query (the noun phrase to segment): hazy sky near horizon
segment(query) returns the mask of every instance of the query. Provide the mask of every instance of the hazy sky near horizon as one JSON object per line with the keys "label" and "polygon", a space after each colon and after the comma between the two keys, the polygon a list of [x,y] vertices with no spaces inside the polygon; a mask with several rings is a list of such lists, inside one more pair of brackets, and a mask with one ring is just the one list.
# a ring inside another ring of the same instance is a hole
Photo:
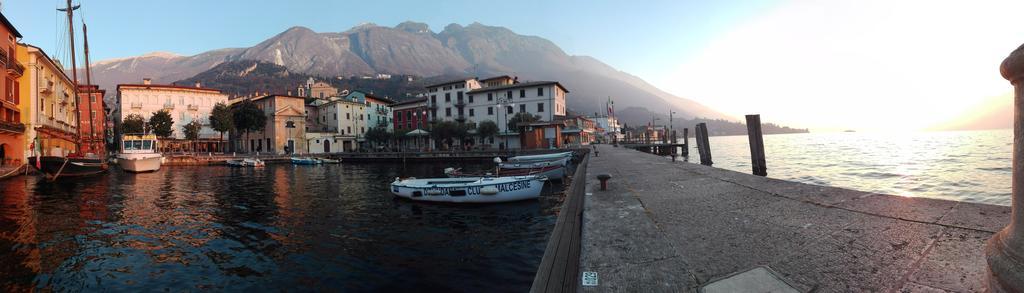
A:
{"label": "hazy sky near horizon", "polygon": [[[1011,86],[997,74],[999,61],[1024,40],[1024,26],[1012,22],[1024,5],[1021,1],[808,1],[792,0],[708,1],[516,1],[481,4],[477,1],[210,1],[188,0],[172,1],[80,0],[89,29],[93,62],[160,51],[189,55],[220,48],[251,46],[293,26],[305,26],[319,32],[343,31],[366,21],[390,27],[407,20],[427,23],[436,33],[452,22],[466,25],[474,22],[507,27],[518,33],[549,38],[569,54],[592,56],[678,96],[689,98],[736,117],[759,112],[763,120],[816,130],[839,130],[924,129],[961,117],[970,109],[991,109],[991,103],[1004,102]],[[55,0],[3,1],[2,12],[26,37],[22,40],[53,51],[64,20],[53,10],[65,2]]]}

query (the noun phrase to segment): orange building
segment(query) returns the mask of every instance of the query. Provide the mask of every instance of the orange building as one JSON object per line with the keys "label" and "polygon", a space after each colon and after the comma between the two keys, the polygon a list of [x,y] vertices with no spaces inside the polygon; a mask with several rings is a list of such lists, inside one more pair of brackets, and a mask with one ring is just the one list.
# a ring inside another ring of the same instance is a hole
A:
{"label": "orange building", "polygon": [[0,66],[2,66],[0,82],[0,91],[3,95],[0,99],[2,106],[0,110],[0,168],[23,164],[25,144],[25,126],[21,121],[20,105],[22,101],[20,95],[18,79],[24,74],[25,67],[17,61],[17,42],[22,36],[1,12],[0,21],[2,25],[0,29]]}
{"label": "orange building", "polygon": [[79,85],[78,89],[79,99],[79,122],[81,151],[84,155],[90,153],[102,156],[106,155],[105,143],[106,131],[106,121],[103,98],[106,92],[102,89],[99,89],[97,85]]}
{"label": "orange building", "polygon": [[561,121],[556,121],[552,122],[538,122],[519,125],[520,131],[520,143],[521,149],[544,149],[561,148],[563,139],[562,132],[565,124]]}

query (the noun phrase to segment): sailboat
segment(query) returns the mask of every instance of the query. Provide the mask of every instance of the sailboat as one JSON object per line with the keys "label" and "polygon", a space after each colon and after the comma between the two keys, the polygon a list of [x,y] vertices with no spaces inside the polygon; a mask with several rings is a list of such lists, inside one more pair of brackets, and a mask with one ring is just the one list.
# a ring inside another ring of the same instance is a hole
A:
{"label": "sailboat", "polygon": [[[66,177],[88,176],[105,172],[108,168],[106,161],[94,154],[85,157],[81,153],[81,116],[79,107],[81,102],[77,76],[75,53],[73,21],[73,11],[81,5],[72,6],[71,0],[67,0],[67,8],[57,10],[66,12],[68,18],[71,67],[73,78],[73,91],[76,103],[74,111],[76,118],[78,134],[75,140],[76,153],[62,157],[56,156],[43,156],[40,144],[36,141],[34,149],[38,149],[35,156],[28,157],[28,163],[44,174],[51,180]],[[88,45],[87,36],[83,35],[85,42],[86,59],[88,59]],[[88,60],[86,65],[87,83],[91,83],[89,71]],[[92,102],[89,104],[91,116]],[[83,33],[86,27],[83,22]]]}

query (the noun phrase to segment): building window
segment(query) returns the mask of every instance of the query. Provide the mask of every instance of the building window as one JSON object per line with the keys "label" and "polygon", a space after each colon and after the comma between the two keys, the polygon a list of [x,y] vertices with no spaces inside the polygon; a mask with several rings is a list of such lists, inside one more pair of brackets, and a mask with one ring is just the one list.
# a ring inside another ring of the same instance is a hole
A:
{"label": "building window", "polygon": [[351,120],[351,118],[350,113],[346,113],[346,120]]}
{"label": "building window", "polygon": [[538,103],[537,106],[537,112],[544,112],[544,103]]}
{"label": "building window", "polygon": [[348,127],[347,128],[347,132],[348,134],[352,134],[352,131],[350,126]]}
{"label": "building window", "polygon": [[447,117],[450,117],[451,115],[451,108],[445,108],[445,112]]}
{"label": "building window", "polygon": [[537,88],[537,95],[540,96],[544,96],[544,92],[543,88]]}
{"label": "building window", "polygon": [[450,93],[445,93],[445,102],[449,102],[451,101],[451,97]]}
{"label": "building window", "polygon": [[470,108],[472,109],[469,109],[469,116],[473,117],[474,115],[475,117],[475,113],[474,109]]}
{"label": "building window", "polygon": [[493,108],[489,106],[490,107],[487,107],[488,116],[489,115],[494,115],[493,110]]}
{"label": "building window", "polygon": [[513,96],[512,91],[510,90],[506,92],[506,98],[511,99]]}
{"label": "building window", "polygon": [[520,113],[526,112],[526,105],[524,104],[520,104]]}
{"label": "building window", "polygon": [[513,114],[513,107],[511,106],[506,106],[507,114]]}
{"label": "building window", "polygon": [[474,101],[473,95],[469,95],[468,97],[468,101],[469,103],[473,103]]}
{"label": "building window", "polygon": [[459,102],[463,101],[463,99],[464,95],[462,91],[458,91],[457,94],[457,99]]}
{"label": "building window", "polygon": [[488,93],[487,96],[487,100],[489,101],[493,101],[493,95],[492,93]]}
{"label": "building window", "polygon": [[521,89],[520,92],[520,96],[521,98],[525,97],[525,89]]}
{"label": "building window", "polygon": [[436,104],[437,102],[436,95],[431,95],[431,102],[432,104]]}

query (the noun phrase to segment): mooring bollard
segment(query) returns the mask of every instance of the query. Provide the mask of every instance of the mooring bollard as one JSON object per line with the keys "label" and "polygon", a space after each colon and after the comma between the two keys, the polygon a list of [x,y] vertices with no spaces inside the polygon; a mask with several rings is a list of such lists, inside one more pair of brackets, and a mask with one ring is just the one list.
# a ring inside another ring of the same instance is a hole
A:
{"label": "mooring bollard", "polygon": [[985,253],[988,266],[988,292],[1024,292],[1024,266],[1024,142],[1024,122],[1021,118],[1024,113],[1024,44],[1012,52],[1002,63],[1000,67],[1000,74],[1014,86],[1014,99],[1013,106],[1014,112],[1012,169],[1011,186],[1011,213],[1009,225],[994,235],[988,241],[985,248]]}
{"label": "mooring bollard", "polygon": [[767,176],[766,167],[763,138],[760,119],[759,115],[755,114],[753,115],[745,115],[746,119],[748,135],[748,139],[750,147],[752,166],[752,171],[754,175],[763,176]]}
{"label": "mooring bollard", "polygon": [[596,145],[591,146],[593,147],[594,155],[595,157],[599,157],[599,152],[596,146]]}
{"label": "mooring bollard", "polygon": [[601,187],[600,188],[601,191],[607,190],[607,181],[612,177],[608,174],[601,174],[596,177],[600,180]]}

